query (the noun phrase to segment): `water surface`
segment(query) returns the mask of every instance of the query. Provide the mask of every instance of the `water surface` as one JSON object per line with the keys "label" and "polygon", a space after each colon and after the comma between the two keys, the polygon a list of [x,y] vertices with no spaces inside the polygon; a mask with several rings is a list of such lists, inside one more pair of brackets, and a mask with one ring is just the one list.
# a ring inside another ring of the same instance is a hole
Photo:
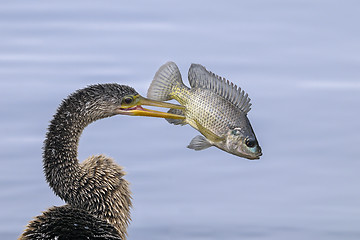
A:
{"label": "water surface", "polygon": [[187,70],[191,63],[201,63],[210,70],[232,81],[247,91],[252,99],[253,106],[249,116],[264,153],[260,161],[250,161],[233,156],[214,148],[198,152],[187,149],[186,145],[198,133],[188,126],[173,126],[161,119],[117,117],[96,122],[86,129],[80,142],[79,160],[94,154],[104,153],[116,159],[118,163],[124,166],[133,191],[134,205],[128,239],[257,239],[261,240],[298,239],[360,239],[359,145],[360,61],[359,2],[355,1],[215,1],[183,1],[173,2],[159,1],[4,1],[0,9],[0,105],[2,112],[0,120],[0,157],[2,165],[0,169],[0,239],[14,239],[20,235],[28,221],[51,206],[64,204],[47,186],[42,172],[41,147],[48,123],[62,99],[75,90],[90,84],[112,82],[131,85],[144,95],[157,69],[165,62],[171,60],[177,63],[187,84]]}

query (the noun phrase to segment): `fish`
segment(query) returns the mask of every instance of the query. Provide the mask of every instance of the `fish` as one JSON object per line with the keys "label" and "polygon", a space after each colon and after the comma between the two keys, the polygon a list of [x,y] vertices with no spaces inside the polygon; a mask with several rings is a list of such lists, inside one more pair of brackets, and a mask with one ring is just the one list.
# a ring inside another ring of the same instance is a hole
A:
{"label": "fish", "polygon": [[180,71],[175,62],[167,62],[158,69],[148,89],[147,98],[159,101],[166,101],[174,99],[186,108],[184,109],[169,109],[169,113],[186,116],[184,119],[165,119],[170,123],[176,125],[184,125],[188,124],[197,130],[202,134],[193,138],[187,148],[199,151],[214,146],[231,154],[251,160],[260,158],[262,151],[249,120],[247,115],[251,108],[250,98],[242,89],[231,82],[209,71],[203,66],[199,64],[191,64],[188,73],[188,77],[190,88],[183,83]]}

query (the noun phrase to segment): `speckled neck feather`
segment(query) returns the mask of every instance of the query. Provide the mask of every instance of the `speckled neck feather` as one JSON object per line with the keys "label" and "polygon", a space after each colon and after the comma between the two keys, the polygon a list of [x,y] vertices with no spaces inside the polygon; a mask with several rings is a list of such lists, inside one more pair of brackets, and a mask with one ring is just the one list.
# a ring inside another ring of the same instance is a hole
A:
{"label": "speckled neck feather", "polygon": [[109,117],[115,115],[110,106],[118,105],[122,97],[129,94],[137,94],[135,90],[129,87],[115,84],[104,84],[102,85],[95,85],[75,92],[63,101],[50,124],[44,145],[43,164],[46,179],[50,186],[56,194],[70,205],[87,211],[95,216],[107,221],[115,227],[121,235],[124,240],[126,237],[126,229],[130,220],[131,194],[128,186],[128,182],[122,178],[125,174],[120,166],[116,164],[113,160],[102,155],[89,158],[80,164],[77,158],[77,153],[79,138],[84,128],[89,124],[99,119]]}

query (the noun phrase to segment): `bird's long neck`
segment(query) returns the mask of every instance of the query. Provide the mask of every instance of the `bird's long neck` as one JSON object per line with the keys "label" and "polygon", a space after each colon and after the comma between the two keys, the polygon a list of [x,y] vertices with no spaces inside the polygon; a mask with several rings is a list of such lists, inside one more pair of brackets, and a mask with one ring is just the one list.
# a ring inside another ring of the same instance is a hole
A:
{"label": "bird's long neck", "polygon": [[71,96],[69,98],[63,101],[50,124],[44,145],[43,164],[46,180],[57,195],[68,203],[71,203],[77,195],[77,184],[76,184],[81,176],[81,169],[77,157],[78,144],[81,133],[86,126],[97,119],[91,119],[88,115],[85,107],[87,102],[77,101],[71,101]]}
{"label": "bird's long neck", "polygon": [[77,154],[79,139],[82,132],[87,125],[99,119],[112,116],[113,114],[106,113],[103,109],[96,108],[99,99],[93,99],[94,95],[84,94],[79,91],[63,101],[50,124],[44,145],[43,164],[46,179],[50,186],[56,194],[70,205],[89,211],[92,214],[109,222],[122,234],[122,238],[126,239],[126,230],[130,217],[131,198],[128,186],[128,182],[122,178],[125,174],[120,167],[111,159],[101,156],[91,157],[80,164],[77,158]]}

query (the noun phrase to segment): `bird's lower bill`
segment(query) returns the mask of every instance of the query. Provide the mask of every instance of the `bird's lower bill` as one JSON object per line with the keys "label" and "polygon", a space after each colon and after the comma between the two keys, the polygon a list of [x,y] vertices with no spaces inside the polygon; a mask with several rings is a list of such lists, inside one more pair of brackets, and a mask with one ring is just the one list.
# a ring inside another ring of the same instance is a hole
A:
{"label": "bird's lower bill", "polygon": [[120,114],[135,116],[141,116],[154,117],[163,118],[180,119],[184,119],[185,117],[181,115],[178,115],[164,112],[148,109],[144,108],[141,106],[138,106],[134,107],[126,109],[122,109],[120,110],[121,112]]}
{"label": "bird's lower bill", "polygon": [[180,119],[184,119],[185,117],[181,115],[178,115],[165,112],[158,111],[150,109],[143,108],[141,105],[146,105],[159,107],[168,108],[184,109],[184,107],[180,105],[163,102],[152,100],[146,98],[140,97],[140,98],[136,105],[134,106],[129,107],[125,108],[121,108],[118,110],[118,114],[135,116],[139,116],[156,117],[161,118]]}

